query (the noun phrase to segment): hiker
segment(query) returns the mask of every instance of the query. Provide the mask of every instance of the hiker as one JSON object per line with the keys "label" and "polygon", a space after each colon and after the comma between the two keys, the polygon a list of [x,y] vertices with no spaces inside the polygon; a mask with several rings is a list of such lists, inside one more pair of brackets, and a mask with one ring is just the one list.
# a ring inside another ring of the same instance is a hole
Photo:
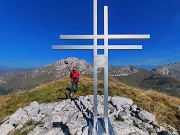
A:
{"label": "hiker", "polygon": [[78,72],[76,67],[73,67],[73,70],[71,70],[69,64],[67,64],[70,74],[71,82],[72,87],[71,85],[70,97],[71,96],[72,96],[74,86],[75,84],[76,89],[75,93],[78,93],[78,86],[79,76],[79,72]]}

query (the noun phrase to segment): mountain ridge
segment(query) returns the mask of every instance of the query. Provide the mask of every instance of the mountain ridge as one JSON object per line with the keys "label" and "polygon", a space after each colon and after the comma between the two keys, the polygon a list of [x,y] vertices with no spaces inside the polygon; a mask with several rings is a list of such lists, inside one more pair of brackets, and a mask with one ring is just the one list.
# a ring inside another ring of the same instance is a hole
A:
{"label": "mountain ridge", "polygon": [[[89,63],[82,59],[79,59],[74,57],[70,57],[66,59],[62,59],[52,64],[47,65],[47,66],[30,71],[26,72],[23,72],[19,74],[14,74],[10,76],[6,77],[1,77],[0,75],[0,94],[5,94],[19,92],[23,91],[27,91],[31,89],[40,85],[40,84],[50,82],[61,78],[67,76],[69,76],[69,72],[65,64],[64,63],[65,60],[68,61],[71,67],[77,67],[82,75],[85,75],[91,77],[93,76],[93,65]],[[119,77],[119,80],[129,85],[145,89],[153,89],[158,90],[162,92],[166,92],[172,95],[179,96],[180,82],[175,80],[170,77],[162,75],[153,71],[151,72],[146,70],[140,69],[137,68],[131,65],[129,66],[117,66],[109,65],[109,75],[113,77]],[[103,78],[103,69],[99,67],[98,72]]]}
{"label": "mountain ridge", "polygon": [[64,63],[65,60],[68,60],[71,67],[76,66],[83,76],[83,74],[92,75],[93,70],[93,66],[85,61],[86,60],[80,60],[74,57],[68,57],[70,58],[60,60],[55,63],[47,65],[47,66],[40,68],[27,72],[12,76],[6,79],[6,77],[3,81],[7,82],[5,83],[0,85],[1,91],[3,91],[3,89],[7,90],[11,92],[16,92],[25,91],[37,86],[41,84],[42,83],[46,83],[60,78],[69,75],[69,72],[65,64]]}
{"label": "mountain ridge", "polygon": [[[126,84],[122,83],[117,80],[115,82],[115,78],[110,77],[109,84],[109,96],[119,96],[128,98],[132,99],[137,106],[146,110],[155,115],[157,119],[157,121],[161,126],[164,122],[174,127],[178,130],[180,130],[178,116],[179,118],[179,110],[178,106],[180,105],[180,101],[179,98],[168,96],[168,95],[157,92],[150,90],[146,91],[132,87],[127,86]],[[65,90],[65,88],[70,87],[69,77],[65,77],[58,80],[47,83],[28,91],[16,94],[12,94],[4,96],[0,96],[0,121],[4,118],[10,118],[8,117],[4,117],[14,113],[18,108],[24,107],[30,104],[31,102],[36,101],[39,103],[46,103],[50,104],[56,102],[58,102],[67,98],[66,95],[70,92],[67,90]],[[88,90],[88,92],[85,88],[80,85],[79,89],[79,93],[74,95],[71,99],[77,99],[75,98],[79,96],[92,95],[93,93],[93,79],[82,76],[82,82],[86,87]],[[98,82],[98,94],[101,95],[103,94],[103,80],[100,79]],[[18,133],[14,135],[20,135],[18,131]]]}
{"label": "mountain ridge", "polygon": [[164,65],[159,66],[151,71],[154,73],[161,74],[162,75],[177,79],[178,80],[180,80],[180,62],[174,62],[176,63],[172,63]]}

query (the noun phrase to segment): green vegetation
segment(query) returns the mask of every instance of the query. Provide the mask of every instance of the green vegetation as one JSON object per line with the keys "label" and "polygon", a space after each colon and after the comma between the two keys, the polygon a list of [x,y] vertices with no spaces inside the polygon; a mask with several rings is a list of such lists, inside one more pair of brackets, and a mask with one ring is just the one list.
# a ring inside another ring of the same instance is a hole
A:
{"label": "green vegetation", "polygon": [[115,120],[120,121],[122,121],[123,123],[124,119],[119,116],[115,116],[117,115],[113,116],[115,117]]}
{"label": "green vegetation", "polygon": [[130,86],[138,88],[145,90],[148,90],[152,88],[154,90],[161,92],[166,93],[172,96],[179,97],[180,97],[180,80],[176,80],[172,78],[160,75],[161,74],[155,74],[151,72],[147,71],[143,69],[139,69],[137,73],[126,76],[118,77],[122,83],[128,84],[128,86]]}
{"label": "green vegetation", "polygon": [[12,133],[9,134],[12,135],[27,135],[30,131],[34,130],[32,129],[38,125],[42,125],[44,123],[40,122],[28,121],[30,122],[28,122],[24,125],[22,129],[17,130]]}
{"label": "green vegetation", "polygon": [[[178,107],[179,105],[180,107],[180,99],[175,97],[168,96],[168,95],[157,92],[150,90],[143,91],[145,90],[143,90],[130,87],[112,78],[110,78],[109,85],[109,95],[112,96],[121,96],[125,97],[130,98],[134,101],[134,104],[136,104],[140,107],[152,113],[156,116],[158,122],[161,123],[165,122],[166,123],[174,127],[179,130],[180,130],[180,116],[179,118],[180,111]],[[23,107],[34,101],[36,101],[40,103],[44,103],[57,102],[66,98],[69,93],[68,90],[64,90],[69,87],[70,87],[70,78],[68,77],[63,79],[45,84],[43,84],[40,86],[31,90],[31,91],[15,94],[8,95],[4,96],[0,96],[0,118],[1,122],[3,120],[5,116],[9,115],[15,112],[18,108]],[[92,78],[90,78],[82,77],[81,80],[82,84],[89,90],[87,92],[79,83],[80,89],[79,87],[79,92],[78,94],[74,94],[72,98],[76,98],[76,97],[81,95],[83,96],[89,94],[93,94],[93,82]],[[103,81],[99,81],[98,84],[98,94],[103,94]]]}
{"label": "green vegetation", "polygon": [[0,87],[0,95],[6,95],[12,92],[12,90],[5,90],[5,89]]}

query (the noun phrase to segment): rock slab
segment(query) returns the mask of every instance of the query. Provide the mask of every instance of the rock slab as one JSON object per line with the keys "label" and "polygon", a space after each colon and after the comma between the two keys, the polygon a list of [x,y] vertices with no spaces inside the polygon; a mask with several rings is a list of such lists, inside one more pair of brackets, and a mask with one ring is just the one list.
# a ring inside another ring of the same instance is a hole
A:
{"label": "rock slab", "polygon": [[[8,135],[11,131],[11,133],[17,130],[23,131],[27,131],[27,129],[30,129],[28,135],[88,135],[89,126],[88,125],[89,120],[93,115],[93,95],[89,95],[87,96],[81,96],[74,100],[68,99],[59,102],[48,104],[40,104],[35,101],[31,103],[27,106],[20,108],[13,114],[6,118],[5,122],[0,126],[0,135]],[[108,114],[109,118],[115,134],[116,135],[160,135],[165,133],[169,135],[173,134],[174,135],[178,135],[177,131],[173,127],[171,132],[165,130],[162,126],[158,125],[156,121],[155,116],[149,112],[140,108],[136,105],[134,105],[132,100],[128,98],[116,96],[114,97],[109,97]],[[103,96],[98,95],[98,118],[103,118]],[[27,123],[31,123],[27,127]]]}

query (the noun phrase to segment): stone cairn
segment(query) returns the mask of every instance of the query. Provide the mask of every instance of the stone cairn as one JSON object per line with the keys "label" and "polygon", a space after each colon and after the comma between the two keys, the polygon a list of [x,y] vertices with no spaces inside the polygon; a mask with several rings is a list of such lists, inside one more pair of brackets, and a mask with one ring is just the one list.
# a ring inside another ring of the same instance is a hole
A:
{"label": "stone cairn", "polygon": [[[9,116],[5,119],[0,127],[0,135],[12,134],[17,131],[22,132],[27,130],[29,135],[88,135],[88,128],[89,130],[88,122],[93,116],[93,95],[89,95],[87,96],[81,96],[74,100],[68,99],[64,100],[60,102],[45,104],[44,103],[40,104],[35,101],[31,103],[27,106],[20,108],[13,114]],[[109,118],[113,128],[115,135],[178,135],[177,131],[171,127],[172,131],[166,131],[164,127],[161,126],[157,123],[154,115],[134,105],[132,99],[116,96],[114,97],[109,97],[109,103],[108,108],[109,114]],[[103,96],[98,95],[98,118],[103,118]],[[28,122],[32,122],[32,125],[27,125]],[[34,124],[35,122],[39,122],[39,124]]]}

